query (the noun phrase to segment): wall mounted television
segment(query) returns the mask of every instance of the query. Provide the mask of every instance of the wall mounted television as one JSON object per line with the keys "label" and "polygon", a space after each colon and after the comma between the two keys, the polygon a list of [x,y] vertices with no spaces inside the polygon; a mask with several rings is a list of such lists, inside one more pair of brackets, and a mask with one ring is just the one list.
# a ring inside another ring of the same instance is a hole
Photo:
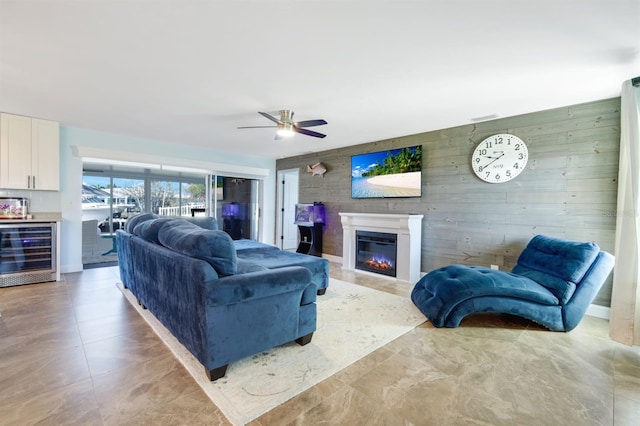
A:
{"label": "wall mounted television", "polygon": [[354,155],[351,159],[351,181],[352,198],[388,198],[421,197],[422,146],[414,146],[370,153]]}

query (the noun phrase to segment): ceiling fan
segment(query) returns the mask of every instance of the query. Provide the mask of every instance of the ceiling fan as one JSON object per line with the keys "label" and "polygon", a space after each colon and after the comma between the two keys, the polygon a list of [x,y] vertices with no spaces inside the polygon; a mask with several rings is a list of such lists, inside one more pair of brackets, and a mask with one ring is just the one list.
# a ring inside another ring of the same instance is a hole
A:
{"label": "ceiling fan", "polygon": [[277,128],[275,139],[278,140],[287,137],[293,136],[294,133],[298,133],[314,137],[323,138],[327,135],[304,128],[309,127],[324,125],[328,123],[323,119],[307,120],[298,122],[294,122],[293,119],[294,112],[290,110],[280,110],[280,119],[277,118],[265,112],[259,112],[261,115],[277,124],[276,126],[248,126],[238,127],[238,129],[255,128]]}

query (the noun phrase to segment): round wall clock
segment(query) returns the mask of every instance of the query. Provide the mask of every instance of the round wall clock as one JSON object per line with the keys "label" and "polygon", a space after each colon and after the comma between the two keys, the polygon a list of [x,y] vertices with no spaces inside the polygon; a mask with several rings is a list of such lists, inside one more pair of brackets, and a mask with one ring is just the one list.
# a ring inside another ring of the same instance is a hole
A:
{"label": "round wall clock", "polygon": [[485,139],[477,146],[472,155],[472,168],[474,172],[478,177],[486,182],[493,183],[501,183],[509,181],[513,179],[517,176],[525,169],[528,159],[528,150],[526,145],[519,137],[509,134],[496,134]]}

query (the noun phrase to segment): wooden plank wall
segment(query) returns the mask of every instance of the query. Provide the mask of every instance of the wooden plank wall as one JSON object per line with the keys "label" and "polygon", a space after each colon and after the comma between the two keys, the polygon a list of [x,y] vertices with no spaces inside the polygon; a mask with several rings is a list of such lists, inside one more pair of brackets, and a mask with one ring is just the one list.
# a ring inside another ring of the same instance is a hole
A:
{"label": "wooden plank wall", "polygon": [[[498,264],[501,269],[510,270],[527,242],[535,235],[540,234],[582,241],[595,241],[603,249],[613,253],[615,232],[620,125],[620,97],[512,117],[277,160],[277,170],[300,168],[300,203],[320,201],[326,205],[327,217],[324,238],[324,253],[342,257],[342,231],[339,212],[400,213],[424,213],[422,235],[422,271],[426,272],[441,266],[454,263],[480,265]],[[422,198],[352,200],[350,182],[351,155],[414,145],[423,145]],[[470,168],[470,159],[475,146],[485,138],[498,133],[516,134],[527,143],[530,158],[525,171],[512,181],[500,184],[489,184],[478,179]],[[611,276],[593,303],[610,307]],[[306,166],[322,162],[328,170],[323,178],[306,173]]]}

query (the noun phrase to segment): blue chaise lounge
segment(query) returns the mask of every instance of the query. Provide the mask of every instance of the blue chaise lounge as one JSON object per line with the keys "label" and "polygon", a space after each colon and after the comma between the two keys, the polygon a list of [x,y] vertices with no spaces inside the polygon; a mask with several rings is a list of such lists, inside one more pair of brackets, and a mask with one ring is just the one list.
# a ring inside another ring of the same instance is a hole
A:
{"label": "blue chaise lounge", "polygon": [[614,257],[591,242],[578,242],[538,235],[533,238],[519,257],[517,264],[510,273],[479,266],[449,265],[432,271],[420,279],[412,291],[411,299],[435,327],[457,327],[467,315],[484,312],[511,314],[529,319],[555,331],[569,331],[576,327],[614,267]]}

